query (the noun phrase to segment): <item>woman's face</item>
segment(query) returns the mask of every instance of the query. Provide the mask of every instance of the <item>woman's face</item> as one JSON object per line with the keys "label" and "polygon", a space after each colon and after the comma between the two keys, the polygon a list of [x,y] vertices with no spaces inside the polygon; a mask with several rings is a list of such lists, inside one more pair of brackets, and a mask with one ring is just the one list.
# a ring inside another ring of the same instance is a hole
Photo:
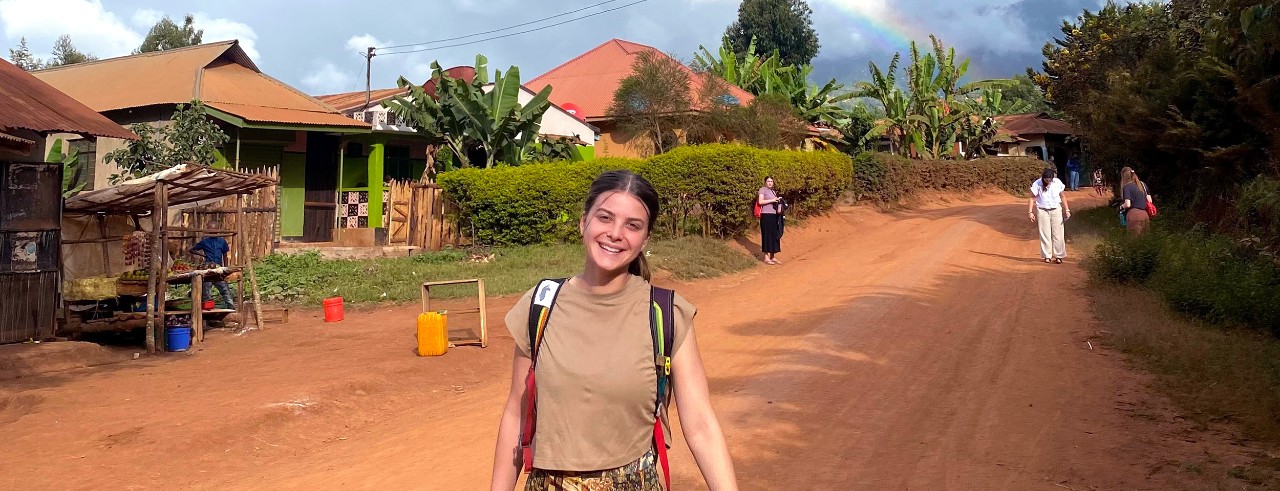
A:
{"label": "woman's face", "polygon": [[580,223],[587,262],[605,272],[625,272],[632,261],[636,259],[646,246],[649,235],[649,220],[647,208],[638,198],[628,193],[619,191],[612,191],[601,194]]}
{"label": "woman's face", "polygon": [[774,181],[772,178],[768,178],[765,182],[765,186],[770,189],[774,188]]}

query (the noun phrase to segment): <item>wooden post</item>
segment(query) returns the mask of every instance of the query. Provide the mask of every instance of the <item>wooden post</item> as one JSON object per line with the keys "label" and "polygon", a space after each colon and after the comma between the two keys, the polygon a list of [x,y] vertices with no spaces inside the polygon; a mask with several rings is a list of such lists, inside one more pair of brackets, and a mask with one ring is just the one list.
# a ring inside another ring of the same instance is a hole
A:
{"label": "wooden post", "polygon": [[191,279],[191,296],[192,300],[191,317],[191,344],[193,348],[203,339],[203,328],[204,324],[203,313],[203,275],[199,274],[194,274]]}
{"label": "wooden post", "polygon": [[[245,256],[245,261],[244,266],[252,291],[255,319],[255,323],[260,330],[265,330],[265,324],[262,320],[261,298],[259,288],[253,266],[253,258],[250,256]],[[243,224],[243,194],[237,197],[238,210],[237,212],[240,219],[240,223]],[[242,326],[247,327],[247,316],[244,314],[243,301],[237,306],[241,313],[241,318]],[[239,295],[243,299],[243,287],[244,283],[242,280]],[[243,227],[241,227],[241,233],[243,233]]]}
{"label": "wooden post", "polygon": [[[161,294],[160,289],[162,285],[167,288],[167,282],[161,277],[164,247],[163,230],[163,216],[165,212],[167,201],[163,182],[156,182],[154,192],[154,204],[152,212],[152,231],[153,237],[148,282],[147,309],[146,344],[147,353],[156,353],[156,314],[163,315],[162,303],[157,300]],[[164,322],[162,318],[159,323],[162,330]],[[159,303],[161,308],[156,308]]]}
{"label": "wooden post", "polygon": [[487,319],[486,296],[485,286],[483,278],[478,278],[477,282],[479,302],[479,310],[481,337],[481,347],[483,348],[487,347]]}
{"label": "wooden post", "polygon": [[[252,261],[247,261],[246,249],[248,246],[246,238],[244,234],[245,230],[245,216],[243,203],[245,195],[239,194],[235,196],[236,204],[236,229],[235,231],[237,240],[235,249],[238,263],[245,264]],[[236,293],[236,302],[237,312],[241,314],[243,319],[244,310],[243,306],[245,294],[241,282],[241,288]],[[230,266],[230,264],[224,264],[224,266]]]}
{"label": "wooden post", "polygon": [[[103,265],[103,272],[106,274],[111,274],[109,248],[107,241],[103,241],[101,244],[101,250]],[[104,239],[107,238],[107,228],[105,215],[98,213],[97,218],[100,234],[100,238]]]}

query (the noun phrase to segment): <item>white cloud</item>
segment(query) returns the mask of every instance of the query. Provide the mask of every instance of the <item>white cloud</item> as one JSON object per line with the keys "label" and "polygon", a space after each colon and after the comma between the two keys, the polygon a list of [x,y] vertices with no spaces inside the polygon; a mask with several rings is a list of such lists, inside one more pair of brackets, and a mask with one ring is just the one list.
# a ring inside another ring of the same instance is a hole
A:
{"label": "white cloud", "polygon": [[0,0],[0,23],[7,38],[14,40],[26,36],[34,52],[46,54],[52,50],[53,42],[62,34],[68,34],[76,47],[83,52],[105,58],[128,54],[141,43],[143,36],[126,25],[124,21],[113,13],[106,11],[100,0]]}
{"label": "white cloud", "polygon": [[255,47],[258,36],[252,27],[244,23],[224,18],[215,18],[203,13],[194,14],[196,29],[204,30],[202,39],[205,43],[235,39],[239,40],[240,46],[253,61],[261,61],[261,56]]}
{"label": "white cloud", "polygon": [[133,14],[132,21],[135,26],[144,30],[148,30],[163,18],[164,14],[158,10],[150,9],[139,9]]}
{"label": "white cloud", "polygon": [[388,40],[380,40],[370,34],[366,33],[365,34],[354,36],[348,39],[345,46],[349,50],[362,54],[366,53],[368,47],[380,47],[391,46],[395,42]]}
{"label": "white cloud", "polygon": [[330,62],[325,62],[316,69],[307,74],[302,81],[303,85],[308,89],[308,93],[315,94],[329,94],[350,91],[356,82],[356,79],[352,72],[345,72]]}

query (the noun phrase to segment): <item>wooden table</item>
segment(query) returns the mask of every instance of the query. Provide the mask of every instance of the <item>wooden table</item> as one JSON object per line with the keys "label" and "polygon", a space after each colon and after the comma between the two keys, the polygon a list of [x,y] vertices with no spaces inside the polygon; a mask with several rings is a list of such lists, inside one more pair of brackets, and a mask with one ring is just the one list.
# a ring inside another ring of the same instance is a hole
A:
{"label": "wooden table", "polygon": [[[192,332],[191,339],[192,348],[204,340],[204,316],[209,315],[224,315],[237,312],[233,309],[213,309],[207,310],[203,309],[203,284],[206,277],[219,278],[225,277],[239,271],[239,268],[230,268],[221,267],[213,269],[196,270],[181,274],[172,276],[167,279],[167,284],[175,284],[190,283],[191,289],[192,306],[190,311]],[[238,286],[238,292],[243,292],[243,281]],[[242,300],[239,307],[243,307]],[[162,314],[161,319],[165,319]]]}
{"label": "wooden table", "polygon": [[[426,282],[422,284],[422,309],[423,313],[431,311],[430,306],[430,288],[436,286],[466,284],[472,283],[477,284],[478,308],[453,310],[448,312],[450,315],[455,314],[465,314],[478,313],[480,320],[480,336],[478,340],[482,348],[487,347],[486,296],[485,292],[484,279],[478,279],[450,280],[444,281]],[[474,341],[472,340],[461,340],[464,341]]]}

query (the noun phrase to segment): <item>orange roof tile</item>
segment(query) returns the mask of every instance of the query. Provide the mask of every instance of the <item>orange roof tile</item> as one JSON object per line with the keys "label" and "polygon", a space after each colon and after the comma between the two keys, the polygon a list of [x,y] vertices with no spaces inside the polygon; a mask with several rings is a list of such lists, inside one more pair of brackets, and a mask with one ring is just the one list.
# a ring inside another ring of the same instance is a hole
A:
{"label": "orange roof tile", "polygon": [[86,135],[136,140],[136,135],[90,108],[46,83],[8,62],[0,59],[0,130],[8,128],[20,128],[43,134],[64,132]]}
{"label": "orange roof tile", "polygon": [[[632,74],[632,65],[636,56],[643,52],[653,52],[665,55],[656,48],[618,39],[613,39],[523,84],[535,93],[548,85],[553,87],[550,98],[553,103],[562,106],[571,102],[582,109],[582,115],[589,120],[608,118],[607,111],[622,80]],[[729,85],[730,94],[738,99],[744,105],[749,103],[755,98],[751,94],[735,86]],[[689,72],[691,81],[691,93],[696,100],[703,82],[691,69],[681,64]]]}
{"label": "orange roof tile", "polygon": [[36,76],[100,112],[143,106],[186,103],[198,98],[210,106],[251,121],[306,125],[370,128],[367,123],[344,117],[331,107],[261,72],[235,41],[221,42],[84,63],[35,72]]}

